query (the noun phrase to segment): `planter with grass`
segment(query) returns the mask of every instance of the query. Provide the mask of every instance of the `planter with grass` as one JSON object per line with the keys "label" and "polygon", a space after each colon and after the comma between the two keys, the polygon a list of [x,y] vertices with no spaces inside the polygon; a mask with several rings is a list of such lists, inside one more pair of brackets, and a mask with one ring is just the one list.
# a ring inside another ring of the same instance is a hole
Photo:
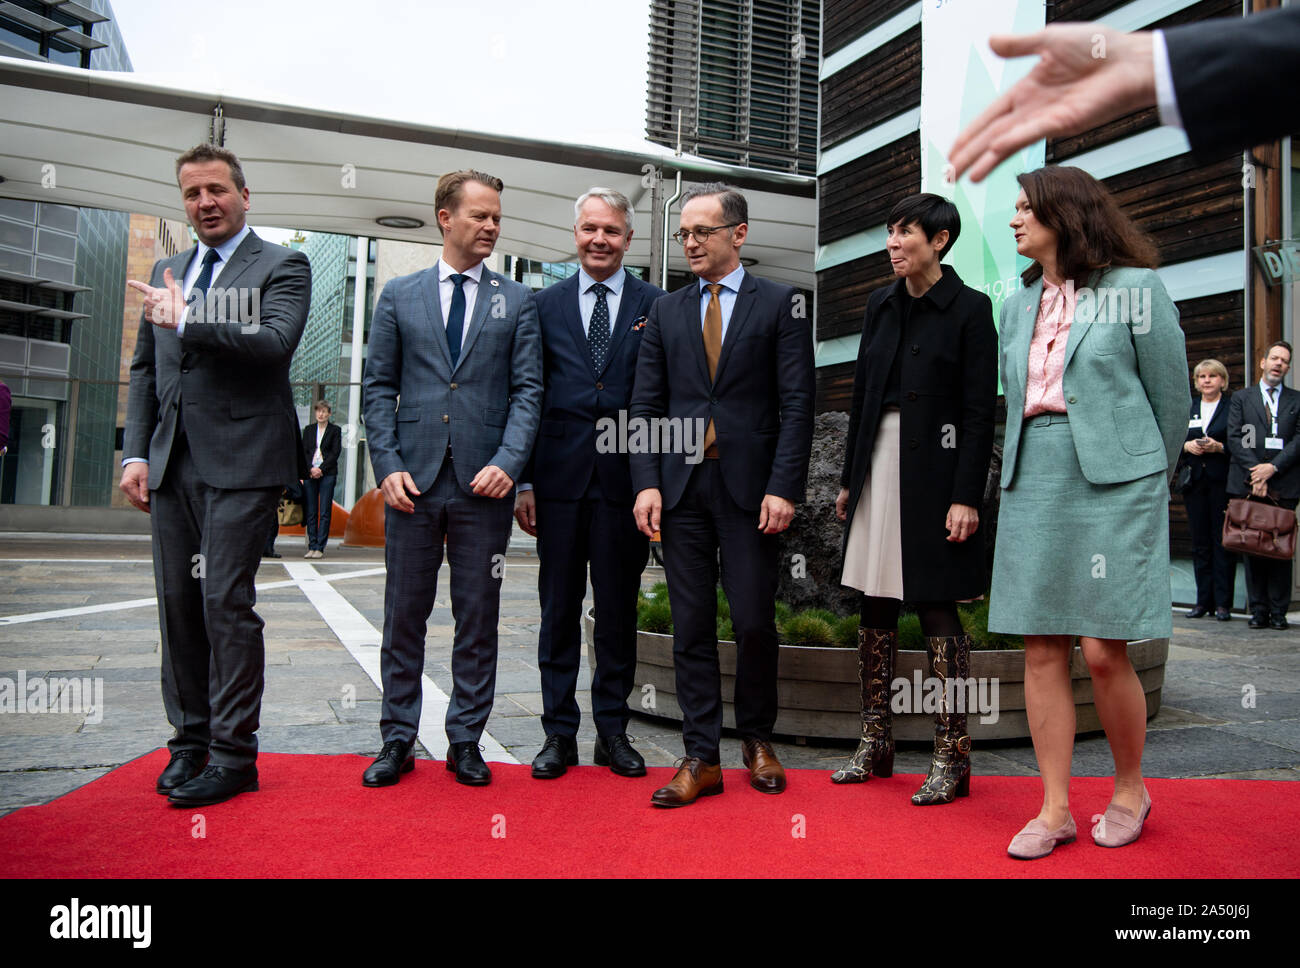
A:
{"label": "planter with grass", "polygon": [[[795,613],[778,601],[777,620],[780,639],[777,734],[796,737],[854,739],[860,732],[860,694],[857,669],[857,616],[840,617],[829,611],[813,609]],[[1024,656],[1021,638],[987,632],[987,602],[962,607],[962,621],[976,643],[971,656],[971,680],[966,690],[969,732],[975,740],[1024,738],[1030,736],[1024,709]],[[672,659],[672,626],[666,586],[660,583],[639,598],[637,686],[628,703],[637,712],[680,721]],[[933,738],[935,689],[928,685],[925,647],[915,615],[904,615],[900,623],[900,651],[890,692],[896,739],[927,740]],[[1129,652],[1146,695],[1148,718],[1158,712],[1169,642],[1164,638],[1130,642]],[[719,659],[721,668],[725,727],[734,727],[733,704],[736,652],[726,600],[719,590]],[[1079,734],[1102,729],[1092,699],[1092,687],[1082,655],[1076,645],[1070,664]],[[592,643],[594,620],[589,612],[584,621],[589,663],[596,665]]]}

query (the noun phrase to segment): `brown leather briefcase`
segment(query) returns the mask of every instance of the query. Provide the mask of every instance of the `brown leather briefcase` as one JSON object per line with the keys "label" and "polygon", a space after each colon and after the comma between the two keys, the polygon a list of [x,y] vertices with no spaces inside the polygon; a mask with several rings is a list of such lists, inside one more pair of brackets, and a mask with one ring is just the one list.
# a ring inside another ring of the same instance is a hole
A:
{"label": "brown leather briefcase", "polygon": [[1279,560],[1291,560],[1295,555],[1297,521],[1295,512],[1277,505],[1233,497],[1228,503],[1222,534],[1222,544],[1225,550]]}

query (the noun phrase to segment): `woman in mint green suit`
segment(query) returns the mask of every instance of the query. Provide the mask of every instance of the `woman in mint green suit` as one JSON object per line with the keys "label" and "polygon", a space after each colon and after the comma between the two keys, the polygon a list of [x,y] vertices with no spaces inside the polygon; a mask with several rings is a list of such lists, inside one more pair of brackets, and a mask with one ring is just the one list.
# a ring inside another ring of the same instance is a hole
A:
{"label": "woman in mint green suit", "polygon": [[1067,798],[1076,721],[1069,669],[1073,637],[1078,637],[1092,678],[1095,703],[1116,763],[1115,793],[1104,814],[1094,815],[1093,840],[1104,847],[1136,841],[1151,806],[1140,771],[1146,724],[1145,695],[1127,654],[1127,641],[1172,634],[1168,554],[1168,479],[1184,437],[1190,400],[1184,341],[1176,309],[1155,272],[1156,247],[1121,211],[1103,186],[1079,168],[1049,166],[1017,177],[1022,187],[1012,222],[1019,253],[1035,261],[1022,276],[1024,287],[1002,305],[1000,330],[1000,367],[1007,408],[1000,506],[990,600],[989,629],[1026,636],[1025,705],[1045,793],[1042,808],[1007,848],[1013,857],[1035,859],[1076,838]]}

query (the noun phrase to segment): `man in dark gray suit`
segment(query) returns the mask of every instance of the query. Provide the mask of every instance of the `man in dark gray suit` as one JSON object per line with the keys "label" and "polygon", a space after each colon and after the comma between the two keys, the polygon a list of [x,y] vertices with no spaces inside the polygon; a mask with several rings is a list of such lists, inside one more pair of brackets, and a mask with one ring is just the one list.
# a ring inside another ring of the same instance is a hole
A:
{"label": "man in dark gray suit", "polygon": [[[1234,393],[1229,403],[1227,441],[1230,458],[1226,488],[1228,496],[1269,502],[1294,511],[1300,496],[1300,392],[1282,385],[1291,363],[1291,345],[1283,340],[1270,344],[1259,364],[1261,378],[1258,384]],[[1291,598],[1293,562],[1246,554],[1244,560],[1248,604],[1251,614],[1248,624],[1251,629],[1286,630],[1289,626],[1286,616]]]}
{"label": "man in dark gray suit", "polygon": [[381,669],[383,685],[382,752],[362,778],[366,786],[391,785],[414,766],[411,750],[419,727],[426,623],[433,607],[445,538],[455,629],[452,660],[453,690],[446,717],[448,766],[465,785],[487,785],[492,777],[477,748],[494,700],[500,587],[512,519],[514,487],[531,452],[539,422],[542,393],[540,330],[531,290],[483,266],[499,237],[501,180],[477,171],[458,171],[441,177],[434,197],[444,252],[432,268],[388,282],[381,294],[373,318],[363,385],[363,409],[373,470],[385,497],[386,579]]}
{"label": "man in dark gray suit", "polygon": [[165,711],[176,732],[168,744],[172,758],[155,785],[176,806],[215,804],[257,787],[256,752],[264,667],[263,622],[254,611],[254,580],[272,511],[286,480],[302,478],[296,416],[288,382],[290,361],[305,326],[310,300],[310,270],[307,258],[295,250],[263,243],[245,224],[250,197],[238,159],[226,149],[204,144],[181,155],[175,168],[186,212],[199,246],[155,264],[149,285],[132,280],[127,283],[145,297],[129,388],[121,488],[133,505],[152,514],[152,545],[162,644],[161,680]]}

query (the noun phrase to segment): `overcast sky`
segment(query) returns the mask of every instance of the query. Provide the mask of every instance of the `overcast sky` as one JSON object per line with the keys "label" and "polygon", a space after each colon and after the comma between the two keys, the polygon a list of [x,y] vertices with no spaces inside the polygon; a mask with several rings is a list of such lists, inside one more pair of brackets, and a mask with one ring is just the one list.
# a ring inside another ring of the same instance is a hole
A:
{"label": "overcast sky", "polygon": [[547,0],[384,0],[368,5],[342,0],[110,0],[136,72],[161,75],[172,84],[428,124],[615,148],[640,148],[644,142],[649,13],[648,0]]}
{"label": "overcast sky", "polygon": [[[346,0],[110,0],[135,72],[177,86],[446,127],[633,150],[643,149],[649,27],[649,0],[547,0],[385,0],[365,6]],[[278,243],[294,234],[289,230],[254,224],[262,236]]]}

